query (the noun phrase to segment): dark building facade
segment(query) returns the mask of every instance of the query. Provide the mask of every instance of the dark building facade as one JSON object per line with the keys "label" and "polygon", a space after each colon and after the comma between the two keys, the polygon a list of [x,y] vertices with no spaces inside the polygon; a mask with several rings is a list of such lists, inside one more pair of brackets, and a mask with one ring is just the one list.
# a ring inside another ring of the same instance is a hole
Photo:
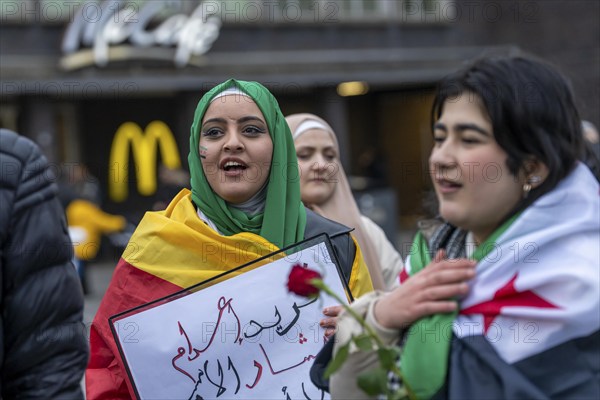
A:
{"label": "dark building facade", "polygon": [[[572,79],[584,120],[600,123],[600,60],[599,1],[379,0],[324,1],[320,0],[222,1],[1,1],[0,47],[1,97],[0,124],[36,140],[54,164],[85,162],[101,184],[105,209],[126,214],[135,222],[157,198],[151,186],[159,163],[168,161],[164,151],[177,153],[183,168],[187,168],[189,130],[197,101],[209,89],[229,77],[259,81],[274,92],[285,114],[311,111],[329,120],[340,136],[345,168],[355,176],[378,174],[394,192],[398,218],[393,222],[410,228],[422,212],[422,193],[428,189],[427,158],[431,144],[429,110],[436,81],[469,60],[484,54],[516,54],[525,51],[550,60]],[[172,132],[177,152],[167,145],[152,160],[152,147]],[[122,128],[129,140],[122,140],[121,159],[115,159],[116,133]],[[156,121],[163,123],[151,142],[149,126]],[[114,184],[126,183],[127,194],[119,199]],[[353,179],[357,191],[369,180]],[[151,187],[140,188],[140,179]]]}

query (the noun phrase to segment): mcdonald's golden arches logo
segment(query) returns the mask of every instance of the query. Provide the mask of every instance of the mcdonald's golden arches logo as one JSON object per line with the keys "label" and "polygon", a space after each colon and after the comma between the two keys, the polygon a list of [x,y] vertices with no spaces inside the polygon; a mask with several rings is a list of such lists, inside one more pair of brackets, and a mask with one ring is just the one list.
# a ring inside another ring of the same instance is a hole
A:
{"label": "mcdonald's golden arches logo", "polygon": [[134,167],[136,174],[138,192],[145,196],[153,195],[157,188],[157,167],[156,162],[157,146],[160,150],[163,164],[169,169],[181,168],[181,161],[176,142],[170,129],[164,122],[158,120],[149,123],[144,132],[139,125],[133,122],[125,122],[116,131],[111,148],[109,166],[109,197],[116,202],[122,202],[128,197],[128,174],[129,168],[128,159],[131,147],[133,152]]}

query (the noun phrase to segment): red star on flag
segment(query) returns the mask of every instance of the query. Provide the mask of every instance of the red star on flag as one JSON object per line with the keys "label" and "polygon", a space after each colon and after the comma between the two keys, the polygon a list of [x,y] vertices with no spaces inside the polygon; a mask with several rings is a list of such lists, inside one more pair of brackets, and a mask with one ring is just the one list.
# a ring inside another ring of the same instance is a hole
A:
{"label": "red star on flag", "polygon": [[517,291],[514,284],[519,274],[515,274],[508,283],[499,289],[494,295],[493,299],[469,307],[460,311],[462,315],[482,314],[484,318],[484,333],[487,333],[488,329],[495,318],[500,314],[503,307],[519,306],[524,307],[549,308],[561,308],[544,299],[532,291],[528,290],[521,292]]}
{"label": "red star on flag", "polygon": [[403,267],[400,274],[399,275],[399,281],[401,284],[405,282],[409,277],[409,275],[406,270],[406,267]]}

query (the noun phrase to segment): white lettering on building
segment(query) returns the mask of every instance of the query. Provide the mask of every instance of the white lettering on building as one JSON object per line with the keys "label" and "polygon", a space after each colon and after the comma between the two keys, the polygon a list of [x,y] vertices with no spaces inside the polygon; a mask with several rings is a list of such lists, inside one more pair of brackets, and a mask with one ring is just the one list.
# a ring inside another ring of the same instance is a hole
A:
{"label": "white lettering on building", "polygon": [[123,0],[111,0],[100,4],[91,1],[84,3],[75,15],[73,22],[68,26],[62,44],[62,51],[67,55],[78,52],[83,47],[92,47],[95,65],[106,66],[109,61],[109,49],[111,45],[115,45],[129,41],[132,45],[145,48],[154,46],[167,47],[176,47],[174,62],[176,66],[181,67],[186,66],[191,57],[201,55],[207,52],[218,37],[221,24],[220,18],[210,12],[202,3],[188,16],[184,14],[176,14],[164,19],[154,30],[148,31],[148,25],[160,13],[164,11],[167,2],[159,1],[149,1],[140,8],[134,3],[127,2]]}

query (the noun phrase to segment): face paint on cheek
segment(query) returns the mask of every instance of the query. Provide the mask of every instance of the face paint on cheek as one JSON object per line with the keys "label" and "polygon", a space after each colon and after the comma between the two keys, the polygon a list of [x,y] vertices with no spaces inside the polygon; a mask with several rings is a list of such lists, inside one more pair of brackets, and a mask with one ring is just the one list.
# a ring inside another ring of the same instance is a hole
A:
{"label": "face paint on cheek", "polygon": [[200,158],[205,159],[206,159],[208,149],[207,148],[203,146],[199,146],[199,154]]}

